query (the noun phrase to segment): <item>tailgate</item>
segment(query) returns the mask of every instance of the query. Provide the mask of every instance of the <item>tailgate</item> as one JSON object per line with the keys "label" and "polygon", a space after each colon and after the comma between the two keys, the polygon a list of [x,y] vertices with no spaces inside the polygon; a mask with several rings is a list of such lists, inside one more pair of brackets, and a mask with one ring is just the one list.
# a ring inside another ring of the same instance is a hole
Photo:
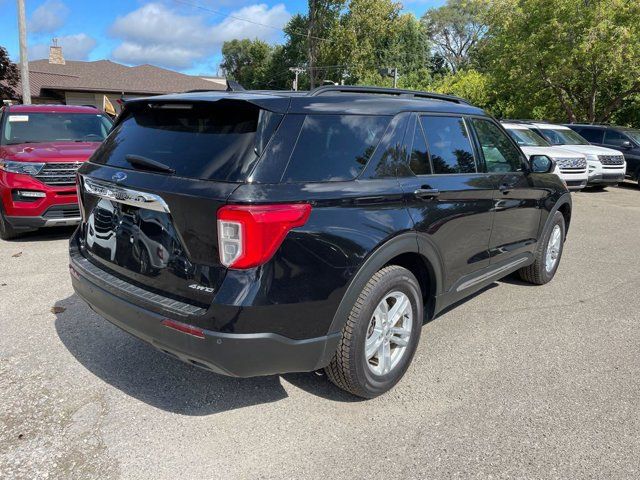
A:
{"label": "tailgate", "polygon": [[148,290],[170,298],[208,307],[227,270],[219,261],[217,233],[217,212],[234,190],[248,178],[283,116],[249,102],[224,99],[213,102],[164,102],[160,99],[134,103],[126,107],[112,132],[90,160],[79,171],[79,186],[83,221],[81,239],[87,258],[120,278]]}
{"label": "tailgate", "polygon": [[[80,177],[84,222],[82,234],[85,255],[91,260],[117,276],[153,292],[172,298],[208,307],[227,270],[220,264],[217,246],[216,217],[218,208],[225,204],[227,198],[237,186],[233,184],[211,184],[204,193],[193,192],[193,184],[184,180],[171,182],[172,191],[131,186],[142,174],[126,175],[132,180],[126,186],[103,179],[106,170],[103,166],[99,171],[93,171],[90,175],[84,174]],[[142,183],[149,185],[148,173]]]}

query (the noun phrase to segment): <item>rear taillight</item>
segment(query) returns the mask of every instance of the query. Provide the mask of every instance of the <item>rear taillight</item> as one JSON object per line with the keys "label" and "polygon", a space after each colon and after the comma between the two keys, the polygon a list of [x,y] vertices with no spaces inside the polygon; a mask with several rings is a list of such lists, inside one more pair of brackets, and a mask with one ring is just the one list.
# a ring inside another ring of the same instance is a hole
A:
{"label": "rear taillight", "polygon": [[311,212],[311,204],[278,204],[274,205],[227,205],[218,210],[218,242],[221,262],[224,266],[235,269],[246,269],[261,265],[270,260],[290,230],[305,224]]}

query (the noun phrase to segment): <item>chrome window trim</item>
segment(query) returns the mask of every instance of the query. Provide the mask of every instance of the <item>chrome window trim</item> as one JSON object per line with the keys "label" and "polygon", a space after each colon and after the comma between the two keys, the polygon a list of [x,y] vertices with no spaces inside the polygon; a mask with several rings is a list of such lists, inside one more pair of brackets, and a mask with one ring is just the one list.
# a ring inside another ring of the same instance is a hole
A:
{"label": "chrome window trim", "polygon": [[170,213],[169,207],[161,197],[155,194],[130,189],[105,182],[99,181],[82,176],[82,187],[85,192],[99,197],[123,204],[160,212]]}

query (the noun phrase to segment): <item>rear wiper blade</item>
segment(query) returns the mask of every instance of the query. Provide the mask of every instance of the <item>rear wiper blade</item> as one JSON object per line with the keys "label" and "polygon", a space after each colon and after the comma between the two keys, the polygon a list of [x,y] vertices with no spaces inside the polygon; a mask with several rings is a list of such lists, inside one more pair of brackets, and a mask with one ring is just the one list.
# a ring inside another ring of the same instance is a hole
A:
{"label": "rear wiper blade", "polygon": [[167,165],[152,159],[143,156],[132,154],[128,154],[124,157],[133,167],[168,173],[175,173],[175,170]]}

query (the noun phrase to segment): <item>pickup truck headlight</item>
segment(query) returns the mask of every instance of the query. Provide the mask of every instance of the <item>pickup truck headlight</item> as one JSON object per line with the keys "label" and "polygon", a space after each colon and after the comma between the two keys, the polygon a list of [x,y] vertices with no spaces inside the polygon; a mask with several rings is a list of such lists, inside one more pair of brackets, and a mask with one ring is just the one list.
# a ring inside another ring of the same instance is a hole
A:
{"label": "pickup truck headlight", "polygon": [[28,162],[21,162],[11,161],[0,159],[0,169],[8,172],[13,173],[24,174],[33,176],[38,174],[42,170],[45,165],[44,163]]}

